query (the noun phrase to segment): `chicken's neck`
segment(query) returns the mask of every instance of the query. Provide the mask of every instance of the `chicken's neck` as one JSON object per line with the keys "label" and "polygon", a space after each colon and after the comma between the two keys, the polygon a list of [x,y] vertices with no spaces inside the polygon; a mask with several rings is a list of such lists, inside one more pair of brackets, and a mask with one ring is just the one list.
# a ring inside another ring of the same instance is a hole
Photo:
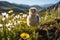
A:
{"label": "chicken's neck", "polygon": [[36,17],[36,15],[28,15],[31,17]]}

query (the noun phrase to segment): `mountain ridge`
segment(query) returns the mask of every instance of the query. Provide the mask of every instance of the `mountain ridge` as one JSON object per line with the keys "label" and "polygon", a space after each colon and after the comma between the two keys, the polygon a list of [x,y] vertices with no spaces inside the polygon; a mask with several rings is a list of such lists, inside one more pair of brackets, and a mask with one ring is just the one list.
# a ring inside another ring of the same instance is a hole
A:
{"label": "mountain ridge", "polygon": [[[55,7],[57,4],[60,4],[60,1],[57,3],[56,4],[50,4],[50,5],[49,4],[44,5],[44,7],[38,5],[32,5],[32,6],[29,5],[26,5],[26,4],[14,4],[14,3],[11,3],[6,1],[0,1],[0,12],[2,10],[4,11],[4,10],[10,10],[10,9],[18,10],[18,13],[19,11],[28,11],[30,7],[36,7],[38,9],[42,11],[42,10],[45,10],[47,9],[50,10],[56,7]],[[41,9],[43,9],[41,10]]]}

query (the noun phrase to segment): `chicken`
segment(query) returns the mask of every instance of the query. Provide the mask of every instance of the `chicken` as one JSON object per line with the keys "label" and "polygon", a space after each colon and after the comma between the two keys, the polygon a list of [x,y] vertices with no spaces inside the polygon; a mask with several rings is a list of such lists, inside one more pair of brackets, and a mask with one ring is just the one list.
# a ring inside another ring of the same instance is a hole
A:
{"label": "chicken", "polygon": [[31,7],[29,10],[29,14],[27,18],[27,25],[30,26],[38,26],[39,24],[39,18],[37,10],[35,7]]}

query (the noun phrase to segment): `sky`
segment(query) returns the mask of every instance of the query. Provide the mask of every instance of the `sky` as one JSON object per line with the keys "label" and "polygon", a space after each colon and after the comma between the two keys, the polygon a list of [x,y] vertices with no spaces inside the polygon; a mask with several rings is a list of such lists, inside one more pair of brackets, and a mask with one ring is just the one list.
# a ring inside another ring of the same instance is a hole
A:
{"label": "sky", "polygon": [[39,5],[50,4],[54,4],[60,1],[60,0],[0,0],[1,1],[7,1],[11,3],[22,4],[33,5]]}

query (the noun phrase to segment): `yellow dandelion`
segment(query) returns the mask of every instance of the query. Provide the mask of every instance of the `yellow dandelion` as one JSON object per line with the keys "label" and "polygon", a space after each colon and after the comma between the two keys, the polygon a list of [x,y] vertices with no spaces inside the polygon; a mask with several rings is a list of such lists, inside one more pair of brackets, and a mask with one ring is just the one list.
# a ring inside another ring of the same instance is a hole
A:
{"label": "yellow dandelion", "polygon": [[53,25],[50,25],[51,28]]}
{"label": "yellow dandelion", "polygon": [[28,23],[25,21],[23,21],[23,23]]}
{"label": "yellow dandelion", "polygon": [[28,39],[30,37],[28,33],[23,33],[19,36],[24,39]]}
{"label": "yellow dandelion", "polygon": [[14,10],[12,10],[8,11],[9,14],[14,12],[12,11]]}
{"label": "yellow dandelion", "polygon": [[59,15],[58,18],[59,19],[60,19]]}
{"label": "yellow dandelion", "polygon": [[23,13],[19,13],[21,17],[22,15],[23,17]]}
{"label": "yellow dandelion", "polygon": [[28,22],[24,21],[20,21],[25,24]]}
{"label": "yellow dandelion", "polygon": [[23,15],[23,13],[18,13],[21,15]]}

